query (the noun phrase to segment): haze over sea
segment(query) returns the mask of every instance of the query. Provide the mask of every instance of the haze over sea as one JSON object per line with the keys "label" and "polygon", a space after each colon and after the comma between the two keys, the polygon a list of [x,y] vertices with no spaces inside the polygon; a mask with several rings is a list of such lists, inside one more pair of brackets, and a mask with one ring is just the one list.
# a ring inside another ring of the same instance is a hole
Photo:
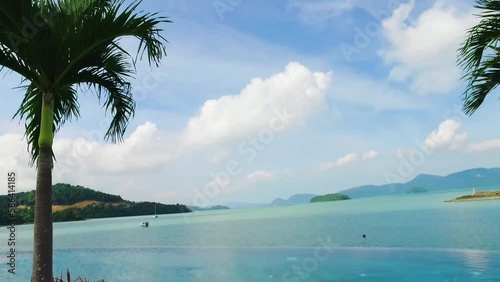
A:
{"label": "haze over sea", "polygon": [[[101,219],[54,224],[55,259],[54,272],[61,273],[69,269],[73,275],[85,275],[91,279],[105,278],[109,281],[410,281],[500,281],[500,235],[499,201],[448,203],[443,201],[465,194],[461,192],[379,197],[336,202],[308,204],[294,206],[200,212],[189,214],[162,215],[157,219],[145,216]],[[18,227],[16,276],[10,275],[5,271],[0,272],[0,281],[29,281],[31,265],[32,224]],[[150,228],[139,228],[141,221],[150,221]],[[5,265],[7,259],[3,255],[0,262]],[[2,229],[2,239],[6,236]]]}

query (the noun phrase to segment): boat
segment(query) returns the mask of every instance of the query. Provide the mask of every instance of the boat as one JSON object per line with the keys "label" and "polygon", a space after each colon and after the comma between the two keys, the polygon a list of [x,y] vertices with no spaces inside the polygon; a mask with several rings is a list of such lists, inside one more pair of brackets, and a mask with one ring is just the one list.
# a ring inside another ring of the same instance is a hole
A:
{"label": "boat", "polygon": [[140,226],[143,227],[149,227],[149,222],[142,222]]}
{"label": "boat", "polygon": [[153,217],[154,218],[158,218],[158,216],[156,210],[156,203],[155,205],[155,213]]}

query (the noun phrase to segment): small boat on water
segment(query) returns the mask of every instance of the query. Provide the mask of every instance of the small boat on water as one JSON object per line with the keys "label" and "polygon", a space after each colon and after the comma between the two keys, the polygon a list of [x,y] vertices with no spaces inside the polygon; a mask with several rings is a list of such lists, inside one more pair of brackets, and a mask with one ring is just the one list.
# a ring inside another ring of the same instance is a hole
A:
{"label": "small boat on water", "polygon": [[156,203],[155,205],[155,213],[153,217],[154,218],[158,218],[158,216],[156,210]]}
{"label": "small boat on water", "polygon": [[140,226],[143,227],[149,227],[149,222],[142,222]]}

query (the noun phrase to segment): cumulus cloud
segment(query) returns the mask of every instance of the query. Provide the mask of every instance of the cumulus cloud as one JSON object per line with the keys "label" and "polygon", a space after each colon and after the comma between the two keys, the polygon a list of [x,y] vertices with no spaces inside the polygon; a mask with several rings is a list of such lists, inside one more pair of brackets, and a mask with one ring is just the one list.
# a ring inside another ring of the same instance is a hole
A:
{"label": "cumulus cloud", "polygon": [[[207,101],[203,106],[200,115],[192,118],[183,130],[173,133],[160,130],[155,123],[148,121],[133,129],[131,134],[118,144],[104,143],[103,138],[107,128],[104,122],[101,128],[86,131],[82,130],[76,134],[79,138],[60,138],[56,136],[53,147],[57,159],[53,175],[54,182],[76,183],[97,188],[105,182],[114,186],[106,188],[107,192],[128,193],[137,193],[137,184],[131,182],[135,176],[140,177],[152,171],[160,171],[165,165],[173,160],[180,159],[193,150],[184,150],[206,145],[217,145],[206,151],[206,163],[221,163],[230,156],[223,145],[225,141],[254,134],[263,128],[280,129],[284,130],[303,123],[312,115],[324,106],[325,94],[330,84],[330,73],[313,72],[298,63],[289,63],[284,71],[266,79],[255,78],[237,95]],[[21,134],[0,134],[0,154],[2,158],[0,172],[4,174],[12,170],[16,171],[20,176],[18,185],[24,189],[35,188],[36,170],[28,165],[29,157],[26,148],[26,142]],[[247,176],[250,181],[261,181],[271,179],[274,174],[264,171],[257,171]],[[163,195],[174,195],[167,191]]]}
{"label": "cumulus cloud", "polygon": [[344,156],[337,159],[338,160],[326,162],[318,166],[316,170],[318,172],[322,172],[333,169],[334,168],[342,168],[346,167],[351,166],[357,163],[359,159],[359,157],[357,153],[349,153]]}
{"label": "cumulus cloud", "polygon": [[439,125],[438,129],[432,131],[429,135],[425,140],[424,143],[427,148],[436,150],[439,149],[458,149],[467,141],[468,137],[468,132],[461,132],[461,124],[454,120],[445,120]]}
{"label": "cumulus cloud", "polygon": [[253,182],[257,182],[270,180],[274,177],[274,173],[268,171],[262,170],[257,170],[247,175],[247,179]]}
{"label": "cumulus cloud", "polygon": [[432,93],[446,93],[454,88],[460,78],[460,70],[456,65],[456,51],[465,38],[466,30],[474,25],[477,21],[471,10],[464,12],[454,6],[456,2],[437,0],[433,6],[422,13],[413,22],[410,15],[414,8],[415,0],[400,5],[393,13],[391,17],[383,21],[383,37],[385,45],[379,53],[386,63],[393,66],[389,78],[395,81],[409,81],[413,89],[423,94]]}
{"label": "cumulus cloud", "polygon": [[423,142],[416,142],[416,146],[409,148],[396,150],[395,155],[399,158],[406,158],[413,154],[424,151],[430,153],[440,150],[457,150],[463,148],[468,139],[468,133],[462,129],[461,124],[455,120],[449,119],[440,123],[437,129],[433,130],[425,139]]}
{"label": "cumulus cloud", "polygon": [[[5,134],[0,136],[0,155],[2,159],[0,163],[0,171],[1,175],[6,175],[10,172],[14,172],[16,175],[16,191],[27,191],[35,188],[35,179],[36,175],[35,168],[28,165],[30,158],[27,149],[25,140],[21,134]],[[7,193],[5,189],[4,193]]]}
{"label": "cumulus cloud", "polygon": [[293,126],[302,123],[313,114],[323,108],[325,101],[325,93],[330,85],[330,73],[312,72],[301,64],[294,62],[287,65],[284,71],[266,79],[254,78],[239,94],[224,96],[218,99],[206,101],[197,117],[190,119],[186,128],[182,134],[181,139],[183,146],[188,148],[213,145],[255,134],[261,130],[267,128],[274,129]]}
{"label": "cumulus cloud", "polygon": [[98,130],[81,133],[87,138],[67,139],[56,139],[54,143],[54,151],[58,159],[60,171],[55,171],[56,175],[64,173],[65,170],[85,170],[91,172],[109,173],[110,172],[126,172],[137,171],[147,169],[164,164],[170,160],[174,155],[174,145],[169,138],[165,138],[165,134],[159,131],[155,123],[150,122],[146,122],[142,125],[138,126],[132,134],[121,143],[117,144],[112,144],[102,143],[101,131]]}
{"label": "cumulus cloud", "polygon": [[359,161],[364,161],[376,159],[379,155],[378,151],[372,150],[369,151],[362,154],[354,153],[345,154],[347,155],[341,157],[334,161],[326,162],[320,165],[316,168],[316,172],[320,173],[326,171],[336,168],[344,168],[349,167],[355,165],[359,163]]}
{"label": "cumulus cloud", "polygon": [[500,150],[500,139],[490,139],[492,140],[487,140],[479,143],[473,144],[472,144],[468,147],[468,151],[473,152],[486,152]]}
{"label": "cumulus cloud", "polygon": [[369,151],[363,154],[362,157],[363,160],[369,160],[377,158],[379,154],[377,151],[372,150],[370,151]]}
{"label": "cumulus cloud", "polygon": [[350,153],[338,159],[335,164],[338,167],[346,167],[354,164],[357,163],[358,159],[358,154],[356,153]]}

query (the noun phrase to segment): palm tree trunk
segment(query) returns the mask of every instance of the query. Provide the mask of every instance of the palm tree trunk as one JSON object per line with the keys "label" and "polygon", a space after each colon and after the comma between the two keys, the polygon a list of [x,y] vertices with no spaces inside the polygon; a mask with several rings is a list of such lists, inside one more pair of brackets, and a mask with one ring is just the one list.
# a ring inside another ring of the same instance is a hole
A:
{"label": "palm tree trunk", "polygon": [[52,147],[40,147],[38,162],[37,181],[36,185],[35,200],[34,229],[34,240],[32,278],[32,282],[52,281],[52,248],[53,242],[52,219],[52,177],[51,173],[52,163]]}
{"label": "palm tree trunk", "polygon": [[39,150],[37,172],[37,179],[35,197],[34,234],[33,256],[32,275],[32,282],[48,282],[53,281],[53,252],[52,205],[52,152],[53,132],[52,128],[53,118],[52,103],[42,102],[42,116],[39,141]]}

